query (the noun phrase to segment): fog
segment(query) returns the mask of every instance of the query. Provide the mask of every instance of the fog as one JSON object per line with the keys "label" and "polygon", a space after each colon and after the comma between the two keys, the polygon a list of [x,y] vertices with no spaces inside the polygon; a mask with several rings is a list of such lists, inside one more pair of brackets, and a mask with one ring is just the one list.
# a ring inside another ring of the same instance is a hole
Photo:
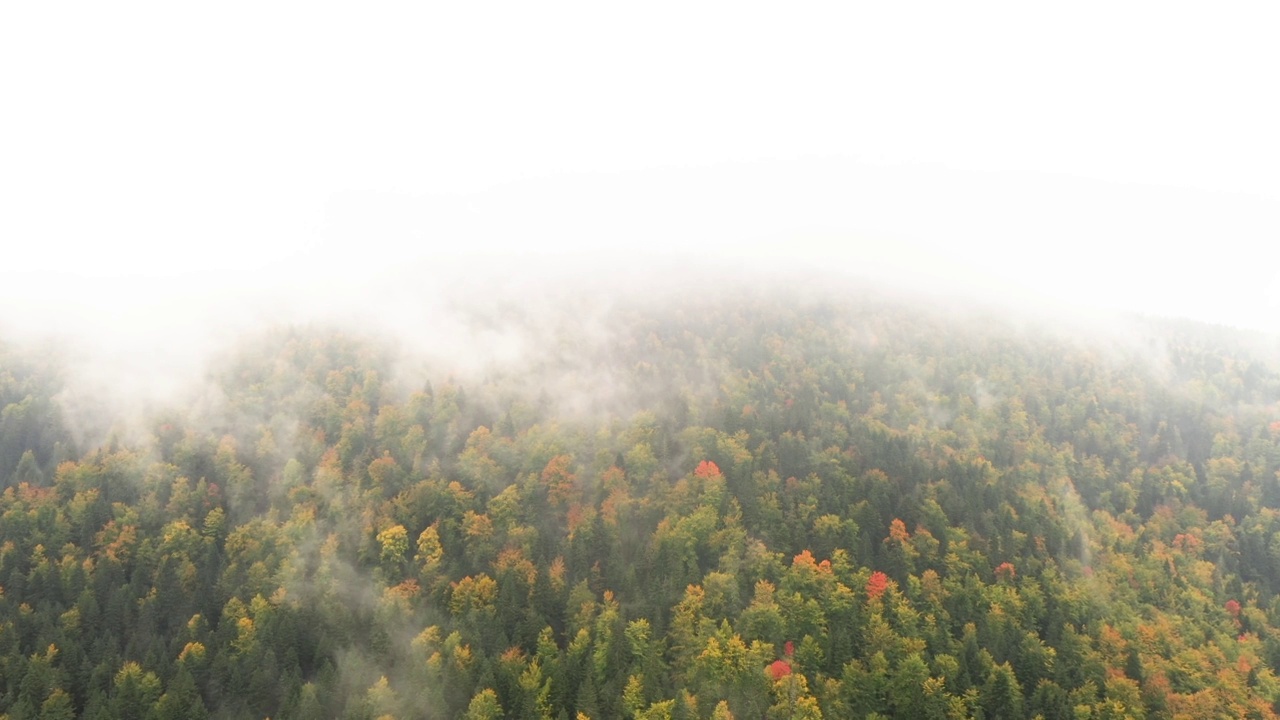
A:
{"label": "fog", "polygon": [[[404,470],[422,486],[459,477],[481,490],[477,511],[522,478],[469,469],[465,447],[507,432],[548,458],[520,459],[531,487],[562,438],[576,438],[585,483],[602,483],[588,453],[631,461],[635,485],[684,477],[710,454],[675,441],[655,454],[647,441],[624,442],[623,422],[646,434],[662,417],[725,411],[728,383],[747,383],[755,368],[717,374],[719,359],[698,353],[701,316],[742,320],[722,303],[726,296],[805,300],[872,296],[925,307],[925,315],[889,312],[828,340],[821,311],[799,316],[814,347],[874,346],[887,323],[904,321],[930,352],[888,363],[862,352],[901,397],[882,404],[875,381],[831,372],[823,378],[868,386],[866,418],[894,405],[961,449],[1024,408],[1010,377],[983,378],[978,364],[945,393],[937,379],[950,319],[974,335],[1013,332],[1066,353],[1062,337],[1092,341],[1071,366],[1087,383],[1095,358],[1182,396],[1131,401],[1202,413],[1216,401],[1252,419],[1278,417],[1260,368],[1245,402],[1220,398],[1210,369],[1194,367],[1181,379],[1164,339],[1136,317],[1172,318],[1248,329],[1257,356],[1274,359],[1280,339],[1280,104],[1273,102],[1278,10],[1074,3],[1060,10],[1010,3],[946,6],[755,8],[736,4],[413,4],[372,6],[226,2],[202,7],[131,0],[79,7],[33,2],[0,5],[0,342],[22,346],[24,360],[61,371],[60,418],[84,453],[117,439],[161,459],[184,431],[191,455],[257,463],[223,503],[237,520],[294,508],[293,556],[280,571],[280,588],[310,606],[333,605],[387,636],[385,651],[358,636],[332,650],[339,694],[358,698],[380,677],[407,693],[426,643],[412,638],[444,608],[399,609],[373,548],[388,523],[409,521],[362,498],[364,469],[332,464],[360,385],[385,408],[434,382],[431,422],[363,409],[359,426],[446,450],[405,452]],[[1063,465],[1044,490],[1080,544],[1068,553],[1092,573],[1099,485]],[[323,354],[356,337],[362,377],[336,378],[334,393],[294,355]],[[1068,401],[1100,433],[1097,395]],[[1207,458],[1212,421],[1196,419],[1197,441]],[[790,409],[787,368],[772,393]],[[960,355],[1004,347],[995,342],[956,346]]]}
{"label": "fog", "polygon": [[130,3],[66,13],[31,4],[0,10],[0,90],[10,106],[0,124],[0,236],[5,244],[0,333],[27,342],[54,340],[69,349],[86,376],[122,395],[164,398],[199,373],[206,356],[245,335],[278,324],[326,322],[388,332],[414,348],[464,367],[520,350],[468,324],[468,315],[496,305],[597,308],[622,292],[691,293],[726,285],[834,283],[907,290],[942,306],[961,301],[1076,318],[1123,312],[1179,317],[1275,332],[1280,329],[1280,268],[1277,108],[1265,98],[1269,68],[1280,66],[1266,17],[1220,11],[1211,16],[1154,5],[1073,7],[1069,14],[1001,4],[962,10],[812,8],[783,15],[731,6],[652,6],[639,13],[564,3],[541,8],[385,9],[357,13],[308,5],[222,5],[210,12]]}

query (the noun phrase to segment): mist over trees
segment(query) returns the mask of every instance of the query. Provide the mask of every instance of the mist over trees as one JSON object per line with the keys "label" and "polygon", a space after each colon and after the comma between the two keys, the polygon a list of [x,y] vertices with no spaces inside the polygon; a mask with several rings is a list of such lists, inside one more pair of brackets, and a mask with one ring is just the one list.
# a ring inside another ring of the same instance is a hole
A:
{"label": "mist over trees", "polygon": [[717,292],[695,287],[649,299],[619,299],[592,313],[574,304],[545,315],[522,303],[494,304],[465,322],[500,350],[489,363],[445,370],[415,353],[433,341],[430,326],[412,341],[324,326],[277,327],[229,348],[210,367],[199,407],[174,401],[97,438],[74,428],[112,426],[70,418],[63,367],[28,346],[0,344],[0,716],[8,718],[734,718],[1274,718],[1280,693],[1280,345],[1275,338],[1185,322],[1133,319],[1102,330],[1021,320],[1000,312],[932,307],[874,294],[793,291]]}

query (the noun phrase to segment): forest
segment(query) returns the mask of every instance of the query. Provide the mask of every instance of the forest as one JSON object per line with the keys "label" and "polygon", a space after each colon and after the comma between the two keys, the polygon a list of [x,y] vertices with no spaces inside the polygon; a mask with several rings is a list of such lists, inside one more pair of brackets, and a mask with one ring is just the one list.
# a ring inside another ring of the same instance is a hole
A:
{"label": "forest", "polygon": [[478,334],[515,339],[503,360],[457,369],[420,359],[402,339],[347,326],[296,325],[255,332],[208,363],[200,405],[174,401],[87,438],[65,401],[69,369],[40,348],[0,338],[0,712],[4,720],[249,718],[671,720],[895,718],[956,719],[1278,718],[1280,712],[1280,339],[1186,321],[1127,316],[1108,328],[1030,320],[992,309],[948,307],[864,291],[708,290],[701,281],[658,297],[618,299],[585,319],[571,309],[549,319],[522,303],[491,303],[465,318]]}

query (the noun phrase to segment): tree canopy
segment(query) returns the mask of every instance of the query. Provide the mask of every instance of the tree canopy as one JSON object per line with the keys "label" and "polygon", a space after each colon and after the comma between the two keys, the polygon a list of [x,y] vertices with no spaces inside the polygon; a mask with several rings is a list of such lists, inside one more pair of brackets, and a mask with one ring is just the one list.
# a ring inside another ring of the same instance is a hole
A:
{"label": "tree canopy", "polygon": [[1194,323],[1134,319],[1125,332],[1083,332],[871,298],[742,294],[613,306],[602,329],[566,321],[515,364],[469,375],[411,371],[391,342],[333,330],[285,328],[262,335],[220,362],[209,377],[226,403],[200,417],[175,406],[148,415],[143,438],[78,441],[58,401],[61,378],[16,345],[0,346],[0,714],[7,718],[759,718],[1275,718],[1280,685],[1280,342]]}

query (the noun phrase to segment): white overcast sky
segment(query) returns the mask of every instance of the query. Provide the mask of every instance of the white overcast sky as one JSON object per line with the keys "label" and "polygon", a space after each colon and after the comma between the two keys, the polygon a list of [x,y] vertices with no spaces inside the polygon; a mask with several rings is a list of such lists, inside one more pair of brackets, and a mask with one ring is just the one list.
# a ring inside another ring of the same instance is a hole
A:
{"label": "white overcast sky", "polygon": [[329,312],[431,269],[505,262],[513,275],[555,265],[624,269],[674,255],[698,284],[741,265],[785,262],[967,292],[1103,306],[1280,331],[1280,17],[1272,4],[1196,3],[608,3],[64,3],[32,1],[0,4],[0,329],[100,331],[129,342],[239,314],[285,317]]}

